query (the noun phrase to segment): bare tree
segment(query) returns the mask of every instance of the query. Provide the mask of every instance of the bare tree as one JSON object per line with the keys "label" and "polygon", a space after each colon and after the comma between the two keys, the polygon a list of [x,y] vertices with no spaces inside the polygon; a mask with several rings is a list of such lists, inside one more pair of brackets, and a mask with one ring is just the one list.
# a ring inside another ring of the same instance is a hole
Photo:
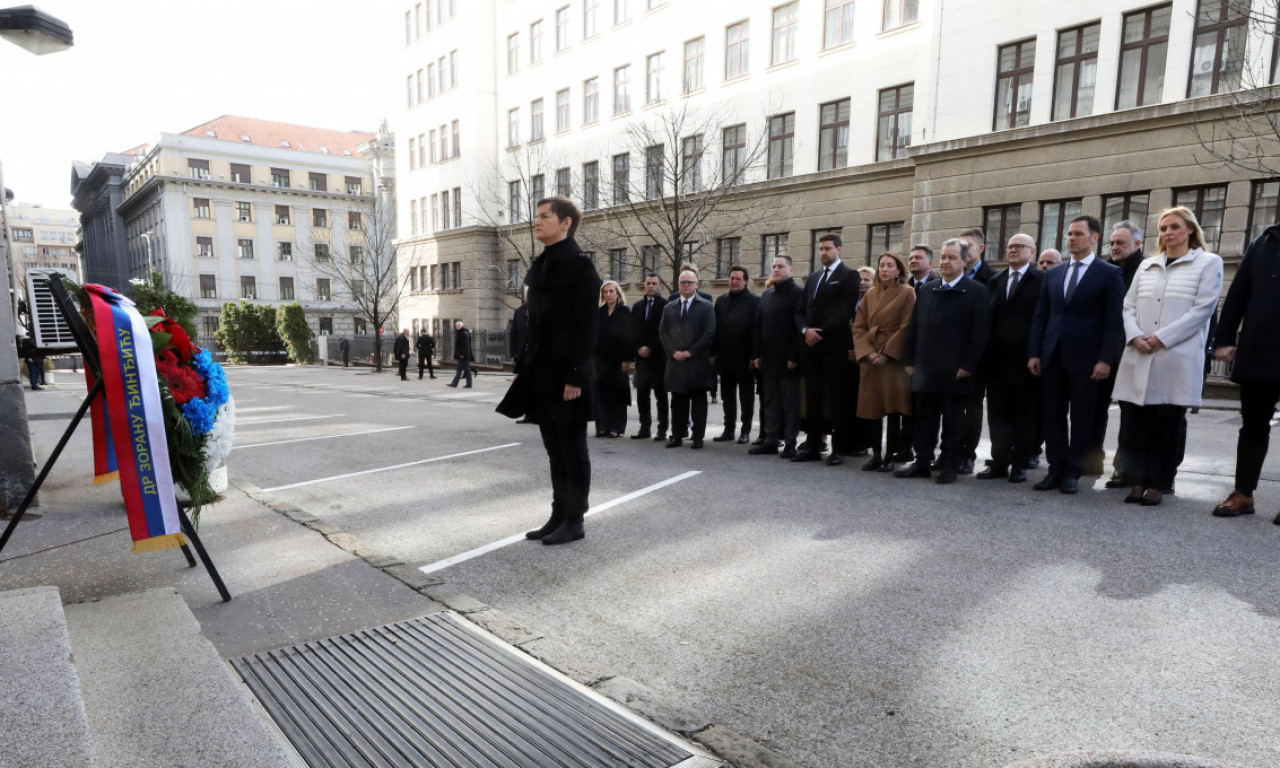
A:
{"label": "bare tree", "polygon": [[747,125],[723,107],[702,109],[685,103],[632,122],[625,131],[624,151],[610,158],[610,183],[605,186],[583,174],[581,193],[588,206],[601,196],[606,206],[595,226],[586,229],[585,242],[600,250],[618,250],[619,245],[628,246],[625,268],[672,275],[672,285],[680,265],[695,258],[704,243],[741,234],[767,210],[776,211],[781,197],[754,193],[745,185],[762,174],[768,149],[767,131],[750,134]]}
{"label": "bare tree", "polygon": [[[1202,164],[1231,168],[1251,174],[1273,176],[1280,173],[1280,88],[1272,85],[1270,73],[1276,71],[1276,62],[1271,62],[1271,71],[1265,66],[1267,50],[1280,56],[1277,40],[1280,0],[1225,0],[1221,5],[1216,1],[1205,5],[1205,11],[1215,20],[1239,22],[1239,35],[1224,34],[1219,40],[1223,50],[1215,52],[1221,61],[1207,60],[1205,69],[1199,76],[1216,86],[1212,90],[1226,95],[1227,104],[1219,118],[1206,124],[1194,124],[1191,128],[1204,152],[1213,159]],[[1249,43],[1260,42],[1251,51]]]}

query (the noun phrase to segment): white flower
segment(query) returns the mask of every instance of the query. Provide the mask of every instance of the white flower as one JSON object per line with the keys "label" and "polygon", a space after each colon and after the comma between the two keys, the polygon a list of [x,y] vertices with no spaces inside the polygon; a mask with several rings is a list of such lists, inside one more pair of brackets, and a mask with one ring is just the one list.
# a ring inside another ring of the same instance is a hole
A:
{"label": "white flower", "polygon": [[235,413],[234,398],[229,395],[227,401],[219,408],[212,428],[205,438],[204,452],[206,457],[206,468],[211,471],[215,468],[223,465],[228,457],[234,441],[235,423]]}

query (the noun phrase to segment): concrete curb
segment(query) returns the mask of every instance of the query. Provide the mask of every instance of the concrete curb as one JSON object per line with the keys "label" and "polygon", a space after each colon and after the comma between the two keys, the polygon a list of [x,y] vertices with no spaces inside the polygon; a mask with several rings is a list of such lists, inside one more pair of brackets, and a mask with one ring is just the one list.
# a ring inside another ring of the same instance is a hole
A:
{"label": "concrete curb", "polygon": [[1186,755],[1137,751],[1086,751],[1044,756],[1023,760],[1010,764],[1004,768],[1247,768],[1237,764],[1228,764],[1213,760]]}

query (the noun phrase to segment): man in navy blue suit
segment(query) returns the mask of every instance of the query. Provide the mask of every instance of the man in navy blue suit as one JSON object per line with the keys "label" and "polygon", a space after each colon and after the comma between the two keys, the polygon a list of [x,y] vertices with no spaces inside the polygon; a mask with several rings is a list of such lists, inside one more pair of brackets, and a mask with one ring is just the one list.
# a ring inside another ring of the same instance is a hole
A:
{"label": "man in navy blue suit", "polygon": [[1077,492],[1085,455],[1092,441],[1099,386],[1118,362],[1125,342],[1121,311],[1125,293],[1122,269],[1097,259],[1096,247],[1101,235],[1101,224],[1094,216],[1082,215],[1071,220],[1067,233],[1067,248],[1072,260],[1047,272],[1034,316],[1028,344],[1028,368],[1033,375],[1041,377],[1048,475],[1033,487],[1041,491],[1056,489],[1069,494]]}

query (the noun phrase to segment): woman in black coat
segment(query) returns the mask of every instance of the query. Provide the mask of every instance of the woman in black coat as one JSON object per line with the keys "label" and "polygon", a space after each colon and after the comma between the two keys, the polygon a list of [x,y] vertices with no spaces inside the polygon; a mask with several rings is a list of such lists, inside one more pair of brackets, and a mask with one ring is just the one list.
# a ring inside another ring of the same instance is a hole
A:
{"label": "woman in black coat", "polygon": [[619,283],[610,280],[603,283],[600,293],[598,333],[594,354],[599,409],[596,421],[596,437],[618,437],[626,431],[627,409],[631,403],[630,386],[627,375],[629,364],[634,358],[635,345],[633,341],[630,314]]}

